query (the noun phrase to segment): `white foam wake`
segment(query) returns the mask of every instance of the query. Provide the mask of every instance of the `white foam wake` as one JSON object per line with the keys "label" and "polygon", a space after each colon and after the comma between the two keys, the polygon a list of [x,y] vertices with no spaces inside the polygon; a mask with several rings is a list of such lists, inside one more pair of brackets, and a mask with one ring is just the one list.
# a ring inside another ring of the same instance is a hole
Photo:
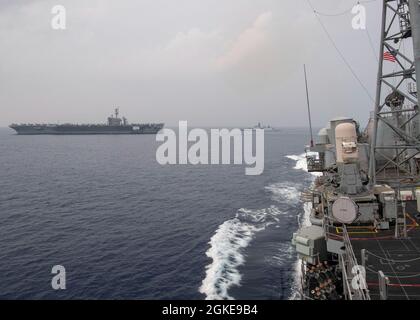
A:
{"label": "white foam wake", "polygon": [[[263,230],[268,226],[279,222],[281,216],[286,214],[274,206],[266,209],[254,210],[240,209],[234,218],[227,221],[220,225],[211,239],[209,243],[210,247],[206,254],[212,261],[206,268],[206,276],[199,289],[200,293],[204,294],[207,300],[231,300],[235,299],[229,293],[229,289],[234,286],[240,286],[242,277],[239,271],[239,267],[245,263],[244,251],[249,245],[257,233]],[[295,205],[299,202],[300,190],[304,185],[288,182],[283,182],[270,185],[264,188],[271,193],[271,199],[279,203],[286,203],[291,205]],[[306,154],[300,155],[290,155],[286,157],[297,162],[293,169],[307,171],[306,158]],[[299,217],[302,224],[309,225],[310,204],[305,204],[303,213]],[[290,244],[288,249],[283,248],[277,257],[276,255],[277,260],[281,259],[281,255],[290,254],[292,248]],[[299,275],[297,271],[293,293],[295,295],[298,291],[298,287]],[[296,265],[297,270],[301,267],[298,261]]]}
{"label": "white foam wake", "polygon": [[289,155],[285,157],[288,158],[288,159],[296,161],[296,165],[295,165],[294,169],[308,171],[307,166],[306,158],[306,154],[302,154],[300,155]]}
{"label": "white foam wake", "polygon": [[299,200],[300,194],[300,193],[298,189],[299,185],[297,185],[291,186],[291,182],[280,182],[282,183],[278,183],[272,184],[264,188],[272,194],[271,197],[272,200],[277,202],[281,202],[281,203],[285,202],[289,204],[297,204],[295,203]]}
{"label": "white foam wake", "polygon": [[263,230],[269,225],[279,221],[279,215],[284,214],[277,208],[273,206],[269,208],[260,210],[254,210],[240,209],[234,218],[223,223],[219,227],[209,243],[210,247],[206,254],[213,261],[206,268],[206,276],[202,283],[199,291],[205,295],[207,300],[233,300],[228,291],[233,286],[240,286],[241,275],[237,269],[245,263],[244,250],[254,238],[255,234]]}
{"label": "white foam wake", "polygon": [[[294,169],[299,170],[304,170],[302,171],[308,172],[307,162],[306,157],[307,155],[312,156],[318,154],[314,152],[308,152],[307,154],[295,155],[289,155],[285,157],[288,158],[288,159],[296,161],[296,165],[295,165]],[[317,173],[311,173],[311,175],[315,176],[319,176],[323,174]]]}

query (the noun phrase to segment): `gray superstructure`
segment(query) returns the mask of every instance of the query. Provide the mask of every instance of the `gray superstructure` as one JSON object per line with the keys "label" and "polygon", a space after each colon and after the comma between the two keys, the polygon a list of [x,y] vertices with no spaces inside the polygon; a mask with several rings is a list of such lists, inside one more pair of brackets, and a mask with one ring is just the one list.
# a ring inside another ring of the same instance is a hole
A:
{"label": "gray superstructure", "polygon": [[125,117],[121,118],[119,116],[119,109],[117,108],[114,115],[111,115],[107,120],[107,124],[13,124],[9,127],[13,129],[20,135],[101,135],[108,134],[112,135],[125,134],[157,134],[164,126],[164,124],[129,124]]}
{"label": "gray superstructure", "polygon": [[[323,300],[420,299],[420,120],[418,100],[416,71],[420,66],[420,5],[418,0],[383,0],[382,37],[375,109],[366,129],[360,130],[358,123],[351,118],[339,118],[331,120],[326,128],[319,132],[317,143],[307,149],[308,172],[317,173],[317,177],[312,187],[302,194],[302,199],[310,205],[311,210],[309,215],[310,225],[301,227],[293,236],[293,242],[301,262],[301,299]],[[395,72],[385,73],[383,55],[386,51],[395,57]],[[403,42],[413,47],[413,57],[406,56],[396,47]]]}

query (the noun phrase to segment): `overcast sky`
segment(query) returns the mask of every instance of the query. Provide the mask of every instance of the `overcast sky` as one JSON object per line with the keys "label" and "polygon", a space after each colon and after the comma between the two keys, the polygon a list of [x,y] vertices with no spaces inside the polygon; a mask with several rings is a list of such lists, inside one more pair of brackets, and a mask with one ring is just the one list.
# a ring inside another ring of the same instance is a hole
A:
{"label": "overcast sky", "polygon": [[[0,127],[15,122],[103,122],[116,105],[131,122],[164,122],[172,126],[183,120],[188,120],[192,126],[246,126],[261,122],[275,126],[306,126],[306,105],[302,65],[307,63],[315,127],[322,126],[331,118],[337,116],[353,116],[365,123],[373,105],[331,45],[305,0],[60,0],[0,0]],[[365,31],[354,31],[351,26],[352,14],[336,17],[322,17],[323,21],[365,85],[374,97],[377,63]],[[366,4],[369,29],[376,47],[379,42],[379,24],[381,1]],[[357,1],[347,0],[311,0],[319,11],[334,13],[350,8]],[[51,29],[51,8],[59,3],[67,8],[67,30],[61,31]]]}

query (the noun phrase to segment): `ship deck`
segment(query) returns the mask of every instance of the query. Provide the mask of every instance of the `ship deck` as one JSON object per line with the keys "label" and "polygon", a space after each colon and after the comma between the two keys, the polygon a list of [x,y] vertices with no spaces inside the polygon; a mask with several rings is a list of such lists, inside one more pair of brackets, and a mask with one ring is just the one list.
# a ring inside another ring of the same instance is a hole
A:
{"label": "ship deck", "polygon": [[407,223],[408,238],[404,239],[395,239],[395,228],[391,226],[391,230],[382,231],[367,227],[348,229],[353,249],[360,266],[362,259],[361,255],[362,249],[366,249],[366,278],[371,299],[376,300],[380,300],[379,287],[379,271],[383,272],[385,276],[389,278],[388,293],[388,299],[393,300],[420,300],[420,217],[414,203],[410,203],[407,207],[406,223]]}

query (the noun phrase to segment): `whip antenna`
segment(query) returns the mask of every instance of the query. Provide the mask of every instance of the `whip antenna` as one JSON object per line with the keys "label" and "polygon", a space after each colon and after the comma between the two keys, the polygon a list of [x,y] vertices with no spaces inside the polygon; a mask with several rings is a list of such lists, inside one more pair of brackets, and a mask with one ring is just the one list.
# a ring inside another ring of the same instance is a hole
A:
{"label": "whip antenna", "polygon": [[308,115],[310,134],[311,139],[310,146],[313,147],[314,147],[314,143],[312,126],[312,122],[310,105],[309,94],[308,84],[307,77],[306,66],[304,63],[304,69],[305,83],[306,89],[307,105]]}

